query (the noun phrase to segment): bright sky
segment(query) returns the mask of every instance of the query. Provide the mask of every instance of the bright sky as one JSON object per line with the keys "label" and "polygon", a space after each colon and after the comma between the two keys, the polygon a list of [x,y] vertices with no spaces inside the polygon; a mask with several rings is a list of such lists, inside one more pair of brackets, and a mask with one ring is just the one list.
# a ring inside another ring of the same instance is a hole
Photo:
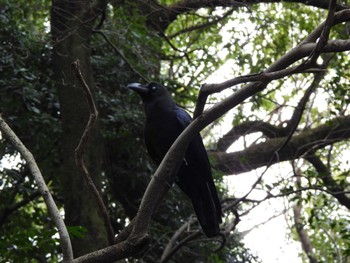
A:
{"label": "bright sky", "polygon": [[[302,262],[298,255],[301,251],[301,243],[288,239],[288,227],[286,220],[286,215],[282,212],[287,209],[286,204],[283,199],[272,199],[262,203],[257,207],[250,211],[248,215],[241,218],[241,222],[239,223],[237,228],[239,232],[246,233],[243,240],[247,246],[254,253],[265,263],[273,263],[286,262],[297,263]],[[227,177],[228,184],[236,196],[241,196],[248,192],[251,186],[260,174],[264,172],[264,168],[251,172]],[[286,176],[279,173],[289,171],[283,164],[271,167],[264,177],[267,182],[272,181],[277,177]],[[253,199],[260,199],[264,197],[261,192],[255,191],[249,197]],[[289,210],[288,215],[292,211]]]}

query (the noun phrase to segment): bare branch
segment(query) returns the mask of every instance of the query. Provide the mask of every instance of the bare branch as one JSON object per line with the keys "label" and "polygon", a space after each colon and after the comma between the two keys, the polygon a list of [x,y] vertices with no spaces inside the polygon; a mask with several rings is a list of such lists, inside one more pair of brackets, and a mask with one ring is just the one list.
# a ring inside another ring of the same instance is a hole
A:
{"label": "bare branch", "polygon": [[48,188],[32,154],[25,146],[0,115],[0,128],[3,133],[18,151],[25,160],[35,180],[37,185],[40,192],[43,197],[48,209],[50,215],[58,230],[60,238],[60,242],[63,254],[63,259],[69,261],[73,259],[73,253],[71,243],[67,229],[53,198]]}
{"label": "bare branch", "polygon": [[95,125],[96,121],[98,117],[98,112],[94,102],[94,100],[90,90],[81,73],[80,68],[79,60],[77,60],[71,64],[77,79],[79,80],[84,91],[85,97],[89,106],[90,112],[89,119],[83,134],[77,147],[75,150],[75,161],[79,169],[83,172],[83,176],[87,185],[94,196],[104,220],[104,222],[107,233],[109,244],[114,244],[114,235],[112,226],[109,217],[106,206],[105,206],[101,196],[92,179],[90,174],[85,165],[83,157],[86,145],[91,134],[92,130]]}

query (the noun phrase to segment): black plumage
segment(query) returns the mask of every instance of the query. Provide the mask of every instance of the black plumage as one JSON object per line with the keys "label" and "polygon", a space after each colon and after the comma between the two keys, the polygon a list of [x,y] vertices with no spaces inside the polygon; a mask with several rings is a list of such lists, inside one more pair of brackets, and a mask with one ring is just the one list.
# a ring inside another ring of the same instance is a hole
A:
{"label": "black plumage", "polygon": [[[156,83],[151,83],[146,85],[142,85],[138,83],[132,83],[127,86],[138,93],[142,99],[146,116],[145,130],[144,132],[146,145],[148,152],[153,160],[158,164],[160,163],[175,140],[188,125],[191,121],[190,115],[183,109],[177,106],[165,87]],[[218,235],[219,231],[219,223],[221,223],[221,206],[212,177],[210,163],[200,135],[198,134],[189,145],[178,173],[176,183],[185,194],[190,197],[199,222],[206,236],[211,237]]]}

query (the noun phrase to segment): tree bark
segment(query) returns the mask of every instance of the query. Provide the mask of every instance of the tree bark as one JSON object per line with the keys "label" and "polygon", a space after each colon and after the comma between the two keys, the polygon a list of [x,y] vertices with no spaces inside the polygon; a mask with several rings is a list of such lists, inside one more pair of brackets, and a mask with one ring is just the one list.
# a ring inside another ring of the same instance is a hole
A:
{"label": "tree bark", "polygon": [[316,128],[304,131],[292,137],[286,146],[281,149],[279,149],[286,139],[285,137],[269,139],[264,142],[250,146],[244,150],[230,153],[222,152],[212,152],[211,155],[215,158],[215,162],[214,166],[221,171],[228,174],[236,174],[250,171],[257,168],[283,161],[291,160],[302,157],[304,154],[311,153],[330,144],[346,139],[350,137],[350,116],[345,117],[338,117]]}
{"label": "tree bark", "polygon": [[[88,106],[84,98],[83,91],[75,77],[70,64],[78,58],[81,63],[81,71],[89,86],[94,88],[94,82],[90,59],[90,43],[93,24],[94,20],[104,8],[105,2],[75,1],[66,1],[52,0],[51,22],[53,45],[53,62],[52,62],[60,105],[62,132],[61,146],[62,150],[62,167],[59,172],[60,176],[59,180],[61,184],[64,199],[65,215],[65,221],[68,226],[83,226],[87,231],[81,239],[76,237],[72,239],[74,254],[78,256],[106,246],[107,242],[106,232],[103,221],[98,212],[98,207],[93,195],[89,192],[81,173],[74,162],[74,151],[78,144],[84,130],[89,114]],[[101,144],[98,129],[94,129],[86,149],[85,160],[96,185],[100,187],[101,179]]]}

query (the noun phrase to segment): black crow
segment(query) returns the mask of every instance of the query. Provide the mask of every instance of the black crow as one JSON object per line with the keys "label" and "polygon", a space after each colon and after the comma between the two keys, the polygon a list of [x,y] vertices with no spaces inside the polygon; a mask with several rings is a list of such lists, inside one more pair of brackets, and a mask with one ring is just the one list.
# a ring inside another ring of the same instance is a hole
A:
{"label": "black crow", "polygon": [[[192,119],[188,113],[183,109],[178,107],[165,87],[156,83],[151,83],[144,85],[137,83],[133,83],[126,86],[139,94],[142,99],[146,116],[146,120],[144,133],[147,150],[153,160],[158,164],[160,163],[175,140],[190,123]],[[222,213],[221,206],[212,177],[211,168],[207,154],[199,133],[189,145],[178,173],[176,183],[185,194],[191,199],[196,215],[203,230],[207,237],[213,237],[219,234]]]}

